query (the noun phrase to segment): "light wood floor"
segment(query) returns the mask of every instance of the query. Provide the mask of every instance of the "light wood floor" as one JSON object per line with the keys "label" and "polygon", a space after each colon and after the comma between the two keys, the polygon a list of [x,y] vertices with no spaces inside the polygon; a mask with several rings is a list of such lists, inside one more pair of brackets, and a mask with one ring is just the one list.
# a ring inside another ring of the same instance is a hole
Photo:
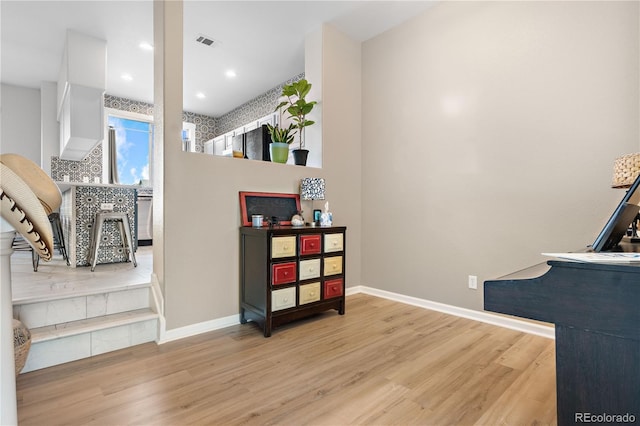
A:
{"label": "light wood floor", "polygon": [[254,324],[239,325],[158,346],[152,343],[21,375],[17,381],[19,425],[87,424],[106,425],[233,425],[237,424],[332,425],[364,424],[435,425],[539,425],[556,423],[555,371],[554,341],[547,339],[362,294],[348,296],[346,316],[329,312],[276,329],[272,337],[265,339]]}

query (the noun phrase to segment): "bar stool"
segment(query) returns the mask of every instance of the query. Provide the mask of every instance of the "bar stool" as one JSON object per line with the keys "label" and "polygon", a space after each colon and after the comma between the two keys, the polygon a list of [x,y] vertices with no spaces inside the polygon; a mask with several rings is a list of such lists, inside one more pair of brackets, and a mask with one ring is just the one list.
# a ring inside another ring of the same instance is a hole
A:
{"label": "bar stool", "polygon": [[[60,215],[58,212],[53,212],[48,217],[50,224],[51,224],[53,237],[54,249],[57,249],[69,267],[70,265],[61,224]],[[31,248],[23,237],[16,235],[13,242],[13,246],[14,250],[24,250],[28,249],[31,250],[32,258],[32,263],[34,272],[37,272],[39,263],[40,256]]]}
{"label": "bar stool", "polygon": [[[53,240],[54,244],[54,249],[58,249],[59,252],[63,257],[68,267],[70,264],[67,252],[61,224],[60,215],[58,212],[52,212],[48,217],[50,223],[52,227]],[[36,271],[39,264],[39,256],[36,255],[34,260],[35,264],[35,269]]]}
{"label": "bar stool", "polygon": [[131,231],[127,214],[123,212],[100,212],[96,214],[93,226],[93,230],[90,242],[89,255],[89,262],[91,265],[91,271],[93,272],[97,263],[98,253],[102,233],[102,229],[105,222],[110,221],[116,222],[119,229],[122,242],[122,247],[127,257],[131,256],[131,260],[136,268],[137,264],[132,244]]}
{"label": "bar stool", "polygon": [[39,261],[39,256],[36,251],[32,248],[22,235],[16,233],[12,242],[12,249],[15,251],[30,251],[32,263],[33,271],[37,273]]}
{"label": "bar stool", "polygon": [[66,262],[67,266],[70,266],[69,258],[67,252],[60,218],[60,214],[57,212],[49,214],[48,218],[52,226],[53,235],[54,243],[54,248],[57,248],[59,252],[63,257]]}

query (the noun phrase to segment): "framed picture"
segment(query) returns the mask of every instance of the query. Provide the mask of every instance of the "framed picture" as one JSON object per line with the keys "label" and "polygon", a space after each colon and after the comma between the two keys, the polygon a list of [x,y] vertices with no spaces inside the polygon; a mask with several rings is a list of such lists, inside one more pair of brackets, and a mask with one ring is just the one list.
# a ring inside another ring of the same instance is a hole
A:
{"label": "framed picture", "polygon": [[241,191],[239,194],[242,226],[252,226],[252,215],[263,215],[265,222],[275,217],[279,224],[284,225],[291,225],[291,218],[301,210],[299,194],[274,193],[256,192],[247,192]]}

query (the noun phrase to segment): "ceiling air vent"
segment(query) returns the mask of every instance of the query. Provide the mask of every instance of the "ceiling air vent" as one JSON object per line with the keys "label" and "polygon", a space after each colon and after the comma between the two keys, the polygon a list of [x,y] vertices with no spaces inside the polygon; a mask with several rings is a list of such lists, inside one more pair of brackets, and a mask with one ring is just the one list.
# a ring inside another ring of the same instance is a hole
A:
{"label": "ceiling air vent", "polygon": [[196,41],[197,42],[206,46],[213,47],[218,46],[219,42],[210,37],[201,34],[197,36]]}

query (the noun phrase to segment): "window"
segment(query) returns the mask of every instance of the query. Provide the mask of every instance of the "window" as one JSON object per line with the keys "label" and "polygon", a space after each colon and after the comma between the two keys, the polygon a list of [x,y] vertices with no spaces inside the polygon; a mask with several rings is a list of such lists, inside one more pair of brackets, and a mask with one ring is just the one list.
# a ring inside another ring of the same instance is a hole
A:
{"label": "window", "polygon": [[116,133],[116,160],[118,176],[118,180],[120,184],[132,185],[142,184],[146,186],[150,185],[150,169],[153,138],[153,126],[152,122],[144,120],[131,118],[126,118],[121,116],[109,114],[108,119],[108,125],[114,128]]}
{"label": "window", "polygon": [[196,125],[193,123],[183,122],[182,138],[183,146],[183,151],[188,152],[197,152],[196,147],[196,137],[195,139],[196,131]]}
{"label": "window", "polygon": [[[116,132],[116,161],[118,172],[119,184],[128,185],[135,185],[152,186],[153,166],[153,117],[143,114],[118,110],[105,107],[106,113],[106,127],[113,126]],[[196,124],[183,122],[183,150],[192,152],[196,151],[195,135],[196,131]],[[109,155],[108,140],[106,136],[103,143],[103,181],[108,182],[107,178],[109,169]]]}

